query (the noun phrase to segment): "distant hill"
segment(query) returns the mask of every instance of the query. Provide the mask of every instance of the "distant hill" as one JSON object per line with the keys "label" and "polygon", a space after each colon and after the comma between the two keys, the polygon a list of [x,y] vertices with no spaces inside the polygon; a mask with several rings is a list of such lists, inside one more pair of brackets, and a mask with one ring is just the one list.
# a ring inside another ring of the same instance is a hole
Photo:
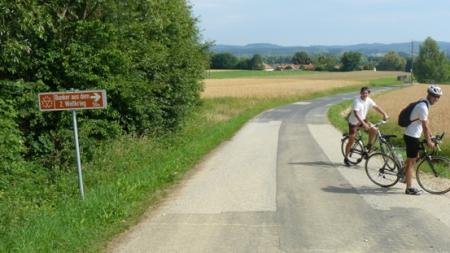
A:
{"label": "distant hill", "polygon": [[[255,54],[259,54],[265,56],[290,56],[300,51],[304,51],[312,54],[323,53],[340,54],[346,51],[357,51],[369,56],[382,55],[389,51],[393,51],[409,55],[411,54],[411,42],[407,42],[403,43],[395,43],[387,44],[377,43],[365,44],[345,45],[325,46],[321,45],[305,46],[282,46],[273,44],[263,43],[248,44],[244,46],[226,45],[216,45],[212,47],[212,51],[216,53],[228,52],[238,56],[252,56]],[[450,54],[450,42],[438,42],[439,48],[448,54]],[[413,42],[415,55],[418,53],[421,42],[417,41]]]}

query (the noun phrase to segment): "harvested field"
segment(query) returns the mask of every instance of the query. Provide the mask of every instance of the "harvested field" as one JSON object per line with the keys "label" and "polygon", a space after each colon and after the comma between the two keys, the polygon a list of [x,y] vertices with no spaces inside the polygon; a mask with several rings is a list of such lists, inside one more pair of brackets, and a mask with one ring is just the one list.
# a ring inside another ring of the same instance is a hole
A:
{"label": "harvested field", "polygon": [[205,90],[202,95],[205,97],[222,97],[226,96],[237,97],[268,97],[287,96],[310,93],[315,91],[319,91],[332,88],[355,85],[362,82],[343,80],[308,80],[282,79],[264,79],[248,78],[246,79],[238,78],[236,79],[221,79],[207,80],[205,84]]}
{"label": "harvested field", "polygon": [[352,86],[368,84],[369,80],[391,77],[395,77],[399,75],[405,75],[405,72],[388,72],[358,71],[356,72],[343,72],[321,73],[315,72],[311,74],[306,74],[297,76],[269,77],[259,78],[255,77],[251,78],[210,79],[205,80],[204,85],[204,91],[201,96],[208,98],[215,97],[224,97],[228,96],[235,97],[276,97],[283,96],[304,95],[319,91],[348,86]]}
{"label": "harvested field", "polygon": [[[392,121],[396,122],[400,111],[410,103],[420,99],[426,97],[426,92],[428,85],[420,84],[415,84],[417,85],[410,86],[375,96],[374,100],[389,114]],[[447,109],[450,107],[450,86],[446,85],[441,85],[444,94],[436,104],[430,107],[430,115],[429,119],[433,133],[433,134],[437,134],[443,131],[450,134],[450,116]]]}

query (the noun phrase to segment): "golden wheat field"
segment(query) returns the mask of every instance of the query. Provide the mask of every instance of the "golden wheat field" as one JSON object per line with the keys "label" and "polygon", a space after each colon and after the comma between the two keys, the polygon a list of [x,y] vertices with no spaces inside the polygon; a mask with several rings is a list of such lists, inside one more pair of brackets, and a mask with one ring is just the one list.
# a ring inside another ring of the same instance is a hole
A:
{"label": "golden wheat field", "polygon": [[399,75],[405,75],[405,72],[367,71],[359,71],[355,72],[316,73],[295,76],[275,77],[266,77],[262,78],[258,77],[246,78],[214,79],[206,79],[204,82],[204,90],[201,97],[209,98],[230,96],[233,97],[276,97],[283,96],[306,95],[311,93],[340,87],[362,85],[367,84],[370,80],[391,77],[395,77]]}
{"label": "golden wheat field", "polygon": [[[374,96],[374,99],[378,105],[382,107],[389,115],[392,120],[396,122],[400,111],[410,103],[426,97],[426,92],[428,85],[422,84],[417,84],[405,87],[397,90],[393,90],[379,95]],[[431,106],[429,120],[434,135],[444,131],[448,134],[450,133],[450,116],[448,110],[450,106],[450,86],[446,85],[441,85],[444,94],[435,105]]]}

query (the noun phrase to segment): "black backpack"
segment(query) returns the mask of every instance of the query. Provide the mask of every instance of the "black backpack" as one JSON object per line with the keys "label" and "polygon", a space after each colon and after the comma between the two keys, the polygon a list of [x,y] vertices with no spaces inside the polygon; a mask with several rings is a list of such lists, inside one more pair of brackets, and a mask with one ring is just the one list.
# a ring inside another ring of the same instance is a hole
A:
{"label": "black backpack", "polygon": [[398,125],[402,127],[407,127],[414,121],[418,120],[419,119],[411,120],[410,121],[410,116],[412,111],[416,105],[422,102],[424,102],[428,109],[428,103],[424,100],[421,100],[411,103],[400,112],[398,119]]}

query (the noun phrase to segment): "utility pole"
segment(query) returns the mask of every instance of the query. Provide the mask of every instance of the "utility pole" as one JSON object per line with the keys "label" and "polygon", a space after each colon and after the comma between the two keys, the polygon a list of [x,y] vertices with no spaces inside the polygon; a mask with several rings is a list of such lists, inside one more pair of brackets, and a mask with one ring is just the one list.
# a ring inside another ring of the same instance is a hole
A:
{"label": "utility pole", "polygon": [[414,44],[413,43],[413,39],[411,42],[411,61],[410,76],[410,83],[412,86],[413,82],[413,69],[414,55],[413,48]]}

